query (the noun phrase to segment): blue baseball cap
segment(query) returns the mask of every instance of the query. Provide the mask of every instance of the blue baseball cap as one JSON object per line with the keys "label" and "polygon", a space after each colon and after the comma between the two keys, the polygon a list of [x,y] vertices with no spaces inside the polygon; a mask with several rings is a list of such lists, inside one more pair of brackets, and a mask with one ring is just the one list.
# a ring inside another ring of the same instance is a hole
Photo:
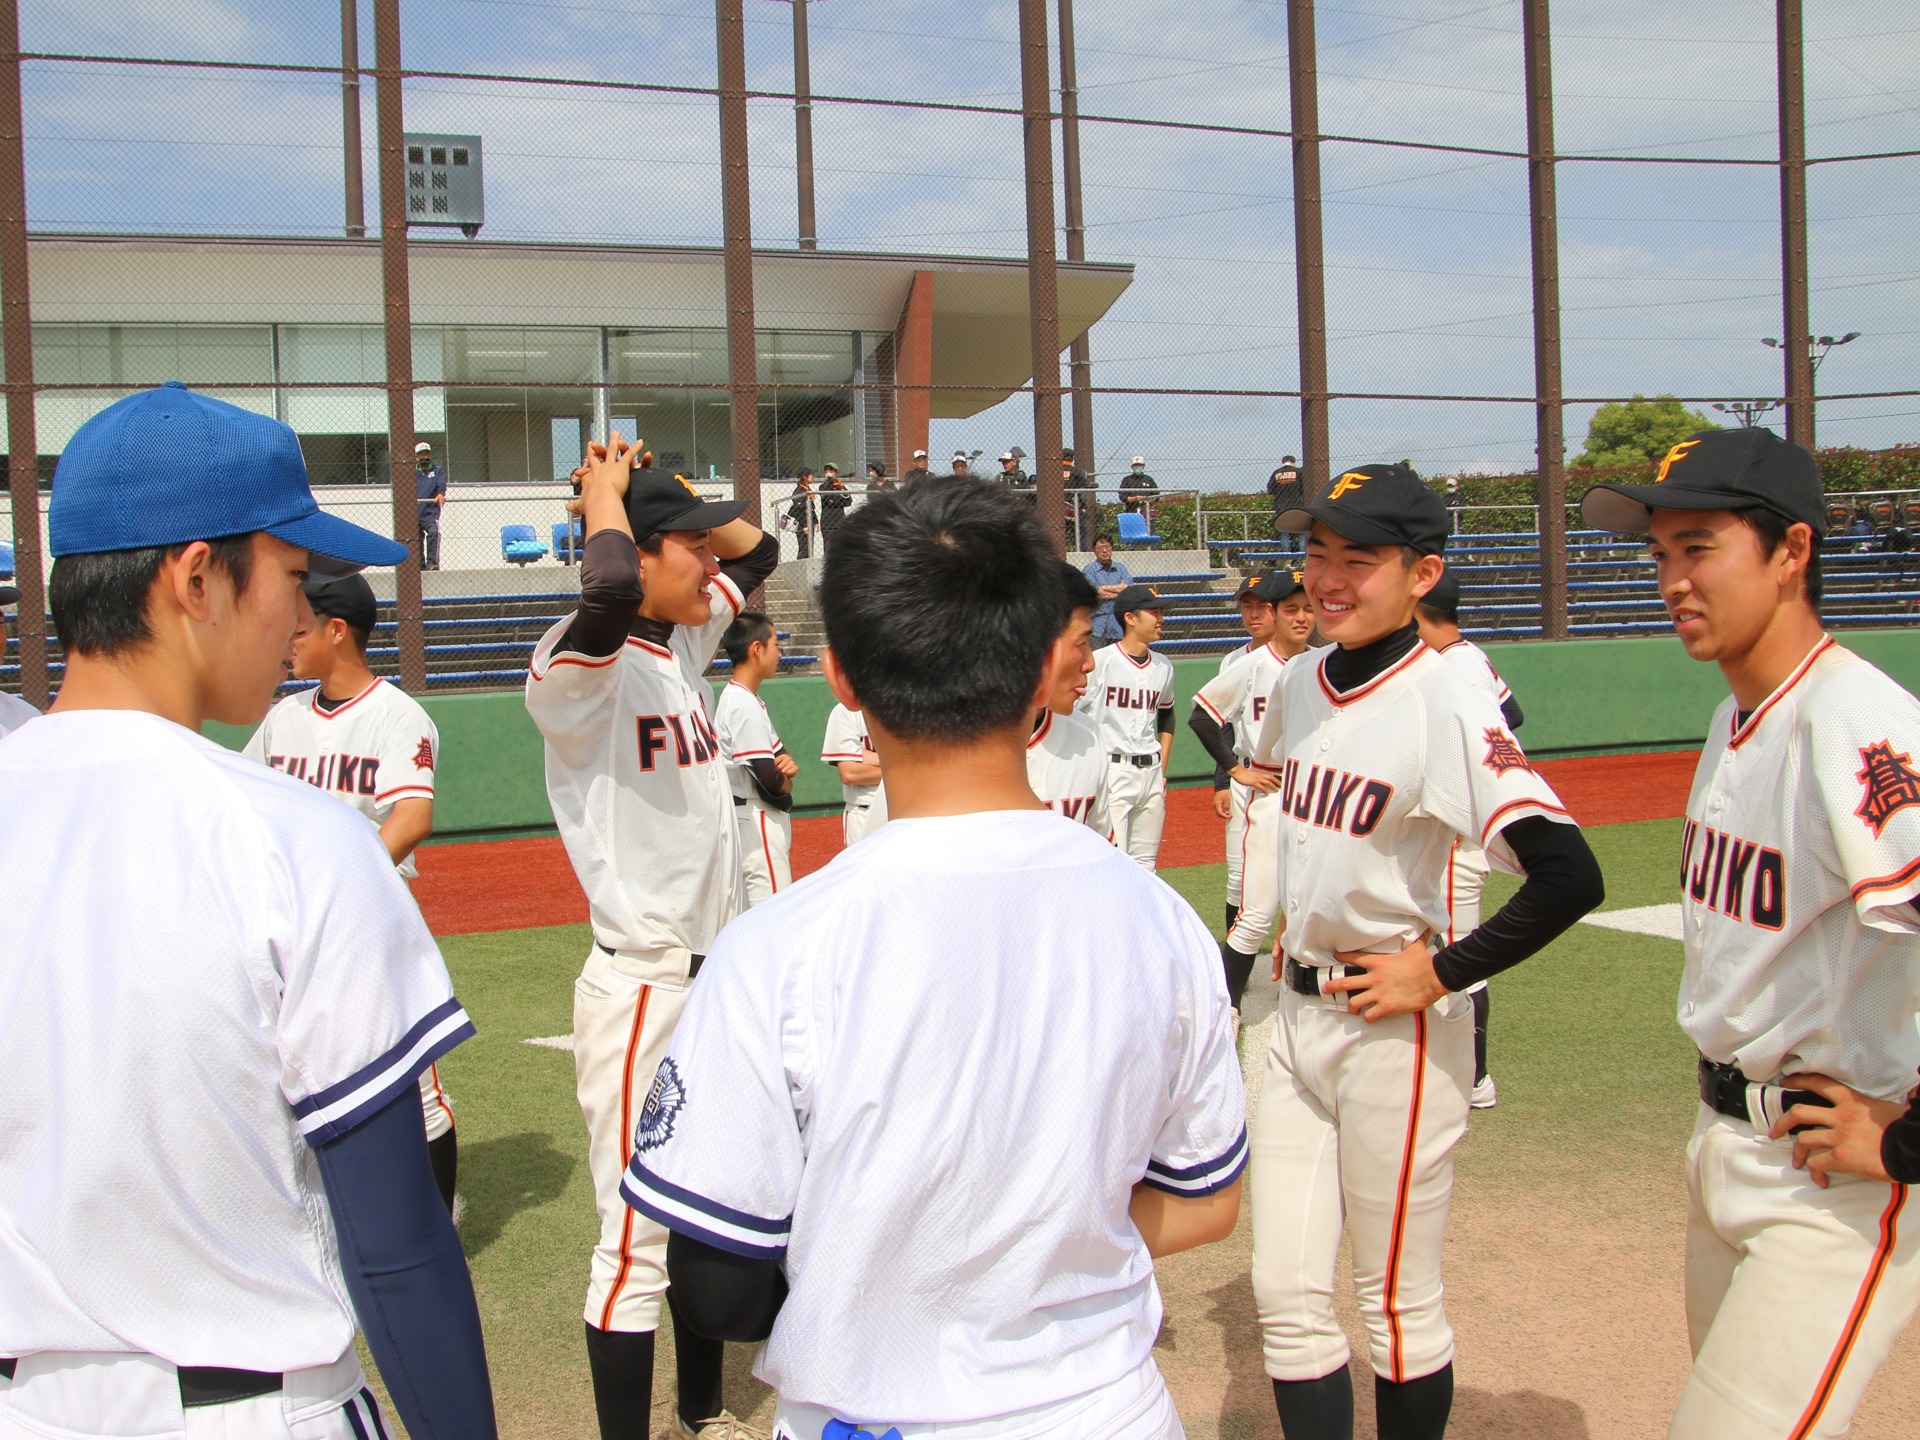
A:
{"label": "blue baseball cap", "polygon": [[343,575],[367,566],[395,566],[409,554],[406,545],[322,512],[311,492],[302,454],[292,429],[280,421],[192,391],[171,380],[160,387],[122,398],[89,420],[75,433],[56,465],[49,510],[50,548],[53,557],[160,547],[262,531],[309,552],[309,569]]}

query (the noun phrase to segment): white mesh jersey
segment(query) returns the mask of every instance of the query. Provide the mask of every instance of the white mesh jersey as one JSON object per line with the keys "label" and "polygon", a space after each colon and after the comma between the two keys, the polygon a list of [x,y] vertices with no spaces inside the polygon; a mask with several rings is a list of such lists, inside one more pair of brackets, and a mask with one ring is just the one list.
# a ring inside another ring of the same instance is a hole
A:
{"label": "white mesh jersey", "polygon": [[1920,701],[1858,656],[1825,637],[1786,681],[1738,728],[1731,697],[1716,712],[1694,780],[1686,812],[1681,862],[1685,963],[1679,998],[1679,1025],[1710,1060],[1735,1063],[1755,1082],[1802,1070],[1819,1072],[1881,1099],[1903,1099],[1920,1064],[1920,919],[1909,905],[1920,889]]}
{"label": "white mesh jersey", "polygon": [[1169,659],[1151,650],[1145,660],[1134,660],[1118,643],[1096,650],[1085,694],[1075,712],[1093,724],[1103,751],[1128,755],[1158,755],[1160,749],[1157,711],[1175,704],[1175,672]]}
{"label": "white mesh jersey", "polygon": [[666,647],[632,636],[610,657],[557,651],[573,616],[558,621],[535,647],[525,692],[527,708],[546,741],[545,770],[549,799],[572,865],[588,898],[595,941],[613,950],[640,954],[681,948],[704,955],[724,924],[741,909],[740,858],[728,776],[711,716],[712,692],[701,677],[743,599],[725,574],[712,579],[711,617],[701,627],[676,626]]}
{"label": "white mesh jersey", "polygon": [[1241,646],[1228,652],[1222,657],[1217,673],[1222,674],[1233,664],[1244,657],[1253,653],[1257,646],[1250,640]]}
{"label": "white mesh jersey", "polygon": [[[867,1424],[973,1421],[1081,1395],[1120,1379],[1148,1359],[1162,1312],[1151,1261],[1126,1210],[1139,1181],[1182,1194],[1207,1194],[1231,1184],[1245,1163],[1244,1089],[1215,941],[1180,896],[1091,832],[1034,810],[896,821],[729,926],[693,993],[641,1117],[623,1193],[648,1216],[744,1257],[782,1259],[791,1289],[755,1369],[782,1397]],[[1100,1096],[1097,1124],[1087,1124],[1086,1096]]]}
{"label": "white mesh jersey", "polygon": [[1484,846],[1498,868],[1518,874],[1518,864],[1498,833],[1515,820],[1533,815],[1573,823],[1552,788],[1533,769],[1490,697],[1423,644],[1369,683],[1341,695],[1324,675],[1329,650],[1283,669],[1256,748],[1255,763],[1282,775],[1277,842],[1284,952],[1309,965],[1331,966],[1337,951],[1389,952],[1427,936],[1444,937],[1451,925],[1446,880],[1456,838]]}
{"label": "white mesh jersey", "polygon": [[[857,712],[837,703],[829,716],[824,730],[821,759],[830,765],[848,761],[870,764],[877,763],[878,757],[869,734],[863,712]],[[853,785],[843,782],[843,803],[850,809],[868,801],[876,811],[869,824],[875,828],[886,820],[884,780],[870,785]]]}
{"label": "white mesh jersey", "polygon": [[1075,715],[1059,715],[1045,709],[1027,747],[1027,774],[1035,795],[1053,811],[1080,822],[1104,838],[1111,838],[1112,828],[1108,813],[1106,789],[1110,762],[1091,726]]}
{"label": "white mesh jersey", "polygon": [[1254,650],[1235,652],[1217,676],[1196,694],[1196,702],[1220,725],[1233,727],[1235,753],[1243,763],[1250,761],[1280,671],[1289,661],[1270,642]]}
{"label": "white mesh jersey", "polygon": [[0,738],[5,736],[30,721],[39,717],[40,712],[22,698],[0,691]]}
{"label": "white mesh jersey", "polygon": [[764,703],[754,691],[736,681],[729,680],[722,688],[716,703],[715,728],[722,756],[726,764],[732,794],[739,799],[754,801],[759,797],[747,764],[754,759],[772,759],[785,751]]}
{"label": "white mesh jersey", "polygon": [[0,1272],[0,1356],[50,1351],[146,1352],[176,1364],[230,1366],[276,1372],[330,1364],[349,1350],[355,1331],[329,1208],[310,1146],[342,1135],[414,1088],[420,1071],[473,1032],[418,908],[366,821],[331,799],[157,716],[132,711],[83,711],[45,716],[0,743],[0,866],[8,899],[0,908]]}
{"label": "white mesh jersey", "polygon": [[1482,648],[1463,638],[1438,649],[1441,656],[1459,669],[1460,673],[1472,683],[1486,690],[1494,699],[1497,707],[1512,698],[1512,693]]}
{"label": "white mesh jersey", "polygon": [[[317,707],[318,686],[286,697],[276,704],[245,746],[246,755],[343,800],[368,818],[377,830],[388,818],[397,802],[408,797],[433,799],[438,733],[423,707],[395,685],[377,678],[364,690],[330,712]],[[411,879],[418,874],[413,854],[400,865],[400,874]]]}

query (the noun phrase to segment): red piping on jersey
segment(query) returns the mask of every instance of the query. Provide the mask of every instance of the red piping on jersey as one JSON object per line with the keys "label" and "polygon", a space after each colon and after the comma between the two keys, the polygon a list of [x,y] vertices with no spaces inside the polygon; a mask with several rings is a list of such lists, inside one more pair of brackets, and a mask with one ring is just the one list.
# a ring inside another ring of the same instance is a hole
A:
{"label": "red piping on jersey", "polygon": [[1427,1037],[1425,1011],[1414,1013],[1415,1037],[1412,1090],[1383,1289],[1383,1307],[1390,1334],[1390,1377],[1396,1384],[1405,1382],[1404,1341],[1397,1304],[1397,1291],[1407,1209],[1420,1125],[1423,1096]]}
{"label": "red piping on jersey", "polygon": [[377,687],[385,682],[377,677],[372,683],[350,699],[330,711],[322,710],[316,702],[313,708],[313,713],[318,718],[330,721],[354,707],[375,691]]}
{"label": "red piping on jersey", "polygon": [[[638,1052],[652,987],[643,985],[639,990],[627,1045],[621,1092],[621,1134],[623,1146],[630,1144],[633,1132],[631,1108],[634,1062]],[[615,1307],[629,1276],[632,1262],[631,1243],[635,1210],[623,1204],[623,1216],[620,1241],[621,1254],[617,1270],[604,1304],[599,1329],[611,1331]]]}
{"label": "red piping on jersey", "polygon": [[1454,920],[1455,900],[1455,874],[1460,841],[1457,837],[1450,851],[1447,867],[1447,888],[1448,922],[1447,943],[1452,944],[1455,940]]}
{"label": "red piping on jersey", "polygon": [[434,796],[435,792],[432,786],[407,785],[396,787],[390,790],[378,793],[375,797],[376,803],[383,803],[393,797],[410,793],[423,795],[430,799]]}
{"label": "red piping on jersey", "polygon": [[1325,674],[1326,660],[1322,661],[1315,672],[1323,693],[1331,703],[1338,707],[1343,707],[1367,696],[1415,663],[1427,653],[1431,653],[1424,642],[1417,642],[1408,656],[1372,680],[1354,691],[1343,694],[1335,690],[1328,681]]}
{"label": "red piping on jersey", "polygon": [[1116,644],[1110,648],[1117,651],[1126,661],[1137,669],[1149,669],[1155,653],[1150,650],[1147,659],[1137,661],[1120,646]]}
{"label": "red piping on jersey", "polygon": [[1916,859],[1893,874],[1864,880],[1852,887],[1851,898],[1857,901],[1867,894],[1877,891],[1900,888],[1920,876],[1920,859]]}
{"label": "red piping on jersey", "polygon": [[758,813],[758,822],[763,850],[767,865],[771,893],[778,893],[777,873],[772,860],[770,842],[768,835],[768,818],[766,812],[763,810]]}
{"label": "red piping on jersey", "polygon": [[736,587],[729,577],[722,574],[715,577],[714,584],[722,587],[721,592],[722,596],[727,602],[735,618],[737,618],[744,604],[744,597],[738,594]]}
{"label": "red piping on jersey", "polygon": [[1027,749],[1031,750],[1038,746],[1052,728],[1054,713],[1049,709],[1043,711],[1039,724],[1028,741]]}
{"label": "red piping on jersey", "polygon": [[661,658],[672,659],[676,658],[670,650],[635,636],[629,636],[624,643],[640,648]]}
{"label": "red piping on jersey", "polygon": [[1483,830],[1481,839],[1483,847],[1488,843],[1503,817],[1512,811],[1525,808],[1534,808],[1547,815],[1560,815],[1572,819],[1570,812],[1563,807],[1537,798],[1524,798],[1510,801],[1496,809]]}
{"label": "red piping on jersey", "polygon": [[567,655],[556,657],[550,657],[545,672],[535,666],[532,670],[532,677],[536,682],[544,679],[551,670],[563,665],[571,665],[586,668],[602,668],[615,662],[620,658],[620,651],[607,656],[590,658]]}
{"label": "red piping on jersey", "polygon": [[1204,707],[1217,723],[1224,725],[1228,723],[1215,706],[1208,701],[1203,695],[1196,693],[1195,698],[1197,703]]}
{"label": "red piping on jersey", "polygon": [[1898,1218],[1906,1197],[1907,1185],[1893,1182],[1889,1199],[1880,1220],[1880,1237],[1851,1311],[1807,1408],[1791,1432],[1789,1440],[1803,1440],[1811,1434],[1830,1398],[1866,1318],[1878,1286],[1890,1261],[1898,1239]]}
{"label": "red piping on jersey", "polygon": [[1754,734],[1763,717],[1801,681],[1821,655],[1837,644],[1830,635],[1823,635],[1821,641],[1800,664],[1784,684],[1756,711],[1750,716],[1747,722],[1730,736],[1727,749],[1737,750]]}

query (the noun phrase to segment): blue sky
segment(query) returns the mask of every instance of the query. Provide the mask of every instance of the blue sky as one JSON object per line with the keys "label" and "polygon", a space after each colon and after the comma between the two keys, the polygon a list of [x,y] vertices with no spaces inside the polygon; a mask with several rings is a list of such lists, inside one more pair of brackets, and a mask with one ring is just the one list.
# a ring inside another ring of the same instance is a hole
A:
{"label": "blue sky", "polygon": [[[1672,162],[1704,156],[1768,160],[1776,149],[1771,0],[1564,0],[1553,7],[1557,147],[1662,158],[1657,166],[1568,162],[1558,168],[1566,390],[1571,396],[1667,392],[1733,398],[1779,391],[1780,361],[1759,339],[1780,333],[1777,173],[1765,166],[1708,168]],[[1096,384],[1261,390],[1296,385],[1290,165],[1285,141],[1091,123],[1083,127],[1090,257],[1135,263],[1136,283],[1092,338]],[[340,224],[339,89],[329,78],[34,64],[28,65],[29,215],[35,227],[329,234]],[[1525,164],[1516,160],[1329,144],[1323,156],[1331,371],[1336,390],[1525,395],[1532,391]],[[407,89],[409,129],[481,132],[486,141],[489,237],[707,243],[719,238],[717,117],[712,99],[421,80]],[[822,104],[814,113],[821,243],[829,248],[1018,253],[1025,243],[1017,120]],[[1322,129],[1332,134],[1523,149],[1519,0],[1356,0],[1319,10]],[[1084,113],[1283,128],[1287,125],[1284,0],[1081,0],[1076,16]],[[1824,393],[1920,387],[1920,160],[1818,165],[1810,175],[1812,320],[1815,333],[1863,332],[1821,371]],[[406,0],[405,60],[415,68],[710,84],[714,70],[712,7],[690,0]],[[1016,13],[1012,1],[818,0],[809,7],[816,92],[1018,105]],[[23,0],[24,45],[33,50],[336,64],[337,7],[244,0]],[[1879,0],[1839,0],[1807,10],[1809,154],[1920,150],[1920,17]],[[1164,483],[1250,488],[1299,440],[1294,400],[1109,396],[1096,402],[1102,471],[1144,452]],[[1430,473],[1527,467],[1533,458],[1532,410],[1527,404],[1341,401],[1333,407],[1334,462],[1408,458]],[[765,101],[751,108],[757,242],[793,243],[792,108]],[[1920,439],[1920,398],[1824,401],[1820,441],[1878,446]],[[747,0],[750,83],[773,91],[791,86],[790,10],[783,0]],[[1031,401],[1019,397],[969,421],[936,423],[933,448],[1031,446]],[[1590,406],[1569,410],[1570,451],[1583,437]],[[371,3],[363,5],[363,59],[372,62]]]}

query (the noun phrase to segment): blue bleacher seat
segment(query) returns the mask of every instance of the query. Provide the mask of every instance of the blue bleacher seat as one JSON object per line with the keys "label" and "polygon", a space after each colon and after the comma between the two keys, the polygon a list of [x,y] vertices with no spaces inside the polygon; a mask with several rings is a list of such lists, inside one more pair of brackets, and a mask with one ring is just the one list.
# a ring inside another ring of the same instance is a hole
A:
{"label": "blue bleacher seat", "polygon": [[1149,548],[1158,548],[1161,536],[1149,532],[1146,517],[1138,512],[1122,511],[1117,518],[1118,536],[1121,544],[1129,546],[1145,546]]}
{"label": "blue bleacher seat", "polygon": [[555,557],[569,563],[577,562],[581,559],[584,541],[576,526],[568,521],[552,525],[552,547]]}
{"label": "blue bleacher seat", "polygon": [[548,553],[548,547],[539,540],[534,525],[503,525],[501,529],[501,541],[503,557],[507,562],[522,566],[544,558]]}
{"label": "blue bleacher seat", "polygon": [[13,546],[0,541],[0,579],[12,579],[15,575],[15,552]]}

